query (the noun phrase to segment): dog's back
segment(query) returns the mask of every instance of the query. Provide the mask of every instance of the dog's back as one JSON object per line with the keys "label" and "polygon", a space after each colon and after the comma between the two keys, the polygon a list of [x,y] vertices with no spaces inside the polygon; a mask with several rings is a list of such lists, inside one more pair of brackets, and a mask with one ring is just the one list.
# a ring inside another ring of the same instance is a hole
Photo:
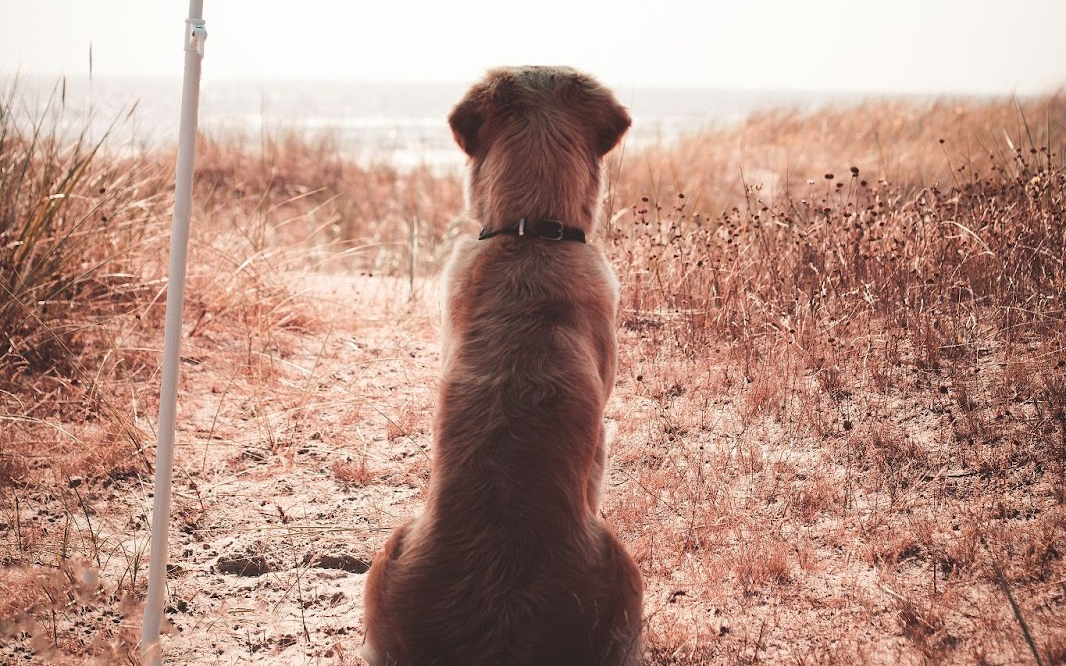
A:
{"label": "dog's back", "polygon": [[434,463],[425,513],[395,531],[371,567],[366,596],[367,655],[373,664],[422,665],[609,665],[639,663],[642,584],[636,565],[599,516],[598,505],[604,462],[603,411],[614,381],[617,284],[600,250],[587,244],[505,237],[459,245],[446,274],[446,306],[442,372],[435,429]]}

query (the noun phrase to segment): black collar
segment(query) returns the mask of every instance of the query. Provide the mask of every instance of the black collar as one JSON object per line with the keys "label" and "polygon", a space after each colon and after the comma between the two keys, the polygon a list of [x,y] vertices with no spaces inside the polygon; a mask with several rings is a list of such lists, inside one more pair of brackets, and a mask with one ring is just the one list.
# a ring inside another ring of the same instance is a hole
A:
{"label": "black collar", "polygon": [[585,242],[585,234],[581,229],[564,225],[562,221],[547,219],[528,221],[524,217],[512,226],[493,231],[482,229],[478,240],[484,240],[499,235],[510,235],[556,241],[567,240]]}

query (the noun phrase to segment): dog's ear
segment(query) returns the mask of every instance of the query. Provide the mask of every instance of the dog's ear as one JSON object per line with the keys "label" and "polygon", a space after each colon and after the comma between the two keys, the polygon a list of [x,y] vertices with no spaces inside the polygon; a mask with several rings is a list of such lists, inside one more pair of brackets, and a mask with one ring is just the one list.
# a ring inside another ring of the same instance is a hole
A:
{"label": "dog's ear", "polygon": [[574,73],[568,85],[563,90],[564,95],[575,106],[583,111],[583,115],[592,131],[592,146],[596,151],[598,157],[602,157],[614,148],[631,124],[631,117],[625,108],[618,102],[613,93],[590,77],[579,73]]}
{"label": "dog's ear", "polygon": [[594,129],[595,135],[595,145],[600,158],[614,148],[631,124],[631,117],[624,107],[612,99],[601,110]]}
{"label": "dog's ear", "polygon": [[460,148],[472,158],[479,147],[479,132],[485,121],[484,106],[484,90],[478,87],[471,90],[455,107],[449,115],[448,121],[455,139]]}

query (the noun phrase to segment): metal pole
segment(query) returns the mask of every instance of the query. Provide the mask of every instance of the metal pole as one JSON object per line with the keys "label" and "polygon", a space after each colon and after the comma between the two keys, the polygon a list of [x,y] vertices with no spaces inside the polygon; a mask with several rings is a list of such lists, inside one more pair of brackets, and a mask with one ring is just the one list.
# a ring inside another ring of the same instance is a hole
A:
{"label": "metal pole", "polygon": [[169,520],[171,505],[172,476],[180,350],[191,206],[201,69],[201,63],[206,32],[202,18],[203,0],[190,0],[189,17],[186,21],[184,42],[185,63],[180,124],[167,296],[154,491],[154,497],[147,599],[144,611],[141,644],[142,659],[153,666],[162,664],[159,635],[164,603]]}

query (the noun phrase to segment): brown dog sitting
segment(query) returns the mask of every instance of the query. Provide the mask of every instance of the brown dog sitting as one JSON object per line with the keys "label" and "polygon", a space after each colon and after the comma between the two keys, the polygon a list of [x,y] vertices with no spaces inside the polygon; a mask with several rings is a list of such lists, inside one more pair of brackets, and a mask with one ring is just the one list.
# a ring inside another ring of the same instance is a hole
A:
{"label": "brown dog sitting", "polygon": [[459,245],[446,272],[443,356],[429,493],[424,514],[397,529],[374,560],[365,590],[366,658],[376,666],[633,665],[641,662],[642,580],[635,563],[598,514],[606,454],[603,415],[615,378],[617,281],[600,250],[583,242],[597,219],[603,156],[613,148],[630,125],[630,117],[610,92],[590,77],[561,66],[494,69],[463,98],[448,118],[456,140],[469,157],[468,213],[483,226],[481,238]]}

